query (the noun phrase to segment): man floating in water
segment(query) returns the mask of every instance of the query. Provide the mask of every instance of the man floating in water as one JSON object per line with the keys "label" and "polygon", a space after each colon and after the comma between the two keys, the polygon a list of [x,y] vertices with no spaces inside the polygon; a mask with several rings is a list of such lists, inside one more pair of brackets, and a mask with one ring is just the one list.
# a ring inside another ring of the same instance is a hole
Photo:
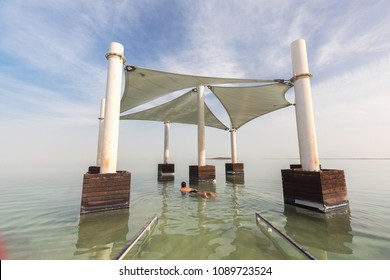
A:
{"label": "man floating in water", "polygon": [[203,192],[199,191],[196,189],[189,187],[186,186],[186,182],[183,181],[181,184],[181,189],[179,190],[183,193],[181,194],[189,193],[189,195],[193,196],[197,196],[205,198],[210,198],[214,199],[216,198],[216,194],[213,192],[207,191]]}

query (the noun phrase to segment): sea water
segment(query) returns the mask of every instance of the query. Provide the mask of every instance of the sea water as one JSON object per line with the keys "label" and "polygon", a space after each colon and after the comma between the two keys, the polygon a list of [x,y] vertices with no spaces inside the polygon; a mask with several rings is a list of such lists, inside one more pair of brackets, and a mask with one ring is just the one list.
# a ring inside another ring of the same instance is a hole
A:
{"label": "sea water", "polygon": [[284,204],[280,169],[287,169],[291,163],[296,163],[297,159],[259,159],[244,163],[245,177],[237,179],[227,178],[224,173],[226,160],[208,160],[208,164],[216,165],[216,183],[191,185],[202,190],[214,191],[218,197],[212,200],[182,195],[179,190],[181,181],[188,181],[189,166],[175,161],[176,173],[174,181],[161,182],[157,181],[157,163],[149,162],[127,169],[132,173],[130,209],[79,215],[82,186],[82,176],[85,170],[67,169],[38,170],[22,175],[16,171],[2,172],[0,180],[0,235],[6,246],[8,258],[28,260],[113,259],[127,243],[145,224],[152,216],[157,215],[158,222],[147,238],[143,238],[127,255],[126,259],[181,259],[185,260],[264,259],[300,259],[304,258],[275,231],[256,221],[255,213],[259,213],[277,228],[317,259],[348,259],[371,260],[390,259],[390,182],[389,178],[390,160],[384,159],[322,159],[322,168],[341,169],[345,171],[349,201],[349,207],[326,214]]}

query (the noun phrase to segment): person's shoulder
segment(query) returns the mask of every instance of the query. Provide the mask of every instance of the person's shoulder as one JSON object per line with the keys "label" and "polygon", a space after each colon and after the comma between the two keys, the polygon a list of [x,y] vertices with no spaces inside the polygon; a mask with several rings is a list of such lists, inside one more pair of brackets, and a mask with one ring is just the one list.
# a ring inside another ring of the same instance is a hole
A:
{"label": "person's shoulder", "polygon": [[189,187],[185,187],[180,189],[182,192],[186,192],[195,191],[197,190]]}

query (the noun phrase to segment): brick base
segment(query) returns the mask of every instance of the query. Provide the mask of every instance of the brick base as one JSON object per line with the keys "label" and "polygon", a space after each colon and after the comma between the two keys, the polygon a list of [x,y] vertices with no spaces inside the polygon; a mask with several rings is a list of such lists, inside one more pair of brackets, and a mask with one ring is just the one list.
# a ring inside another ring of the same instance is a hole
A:
{"label": "brick base", "polygon": [[189,181],[192,182],[212,182],[216,180],[215,166],[213,165],[208,165],[204,166],[189,166]]}
{"label": "brick base", "polygon": [[304,171],[301,169],[288,169],[286,170],[282,170],[283,194],[285,203],[316,209],[322,212],[327,212],[331,210],[346,206],[349,204],[346,185],[344,170],[335,170],[325,169],[318,171]]}
{"label": "brick base", "polygon": [[228,175],[239,175],[244,174],[244,164],[242,163],[225,163],[225,174]]}
{"label": "brick base", "polygon": [[161,181],[172,181],[174,180],[175,172],[175,165],[173,164],[158,164],[158,180]]}
{"label": "brick base", "polygon": [[130,195],[130,186],[131,174],[126,171],[118,171],[117,173],[95,174],[88,173],[84,174],[82,195],[80,213],[83,214],[87,213],[120,209],[129,207]]}

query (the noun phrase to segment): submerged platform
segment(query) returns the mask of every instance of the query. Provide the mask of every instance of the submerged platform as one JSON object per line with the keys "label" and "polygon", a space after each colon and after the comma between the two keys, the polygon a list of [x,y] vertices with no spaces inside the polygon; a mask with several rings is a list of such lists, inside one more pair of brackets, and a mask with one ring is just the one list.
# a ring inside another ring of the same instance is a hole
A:
{"label": "submerged platform", "polygon": [[282,170],[283,194],[285,203],[304,207],[317,210],[321,212],[326,212],[345,207],[349,205],[345,176],[343,170],[327,169],[322,169],[319,171],[305,171],[300,168],[289,168],[291,169]]}

